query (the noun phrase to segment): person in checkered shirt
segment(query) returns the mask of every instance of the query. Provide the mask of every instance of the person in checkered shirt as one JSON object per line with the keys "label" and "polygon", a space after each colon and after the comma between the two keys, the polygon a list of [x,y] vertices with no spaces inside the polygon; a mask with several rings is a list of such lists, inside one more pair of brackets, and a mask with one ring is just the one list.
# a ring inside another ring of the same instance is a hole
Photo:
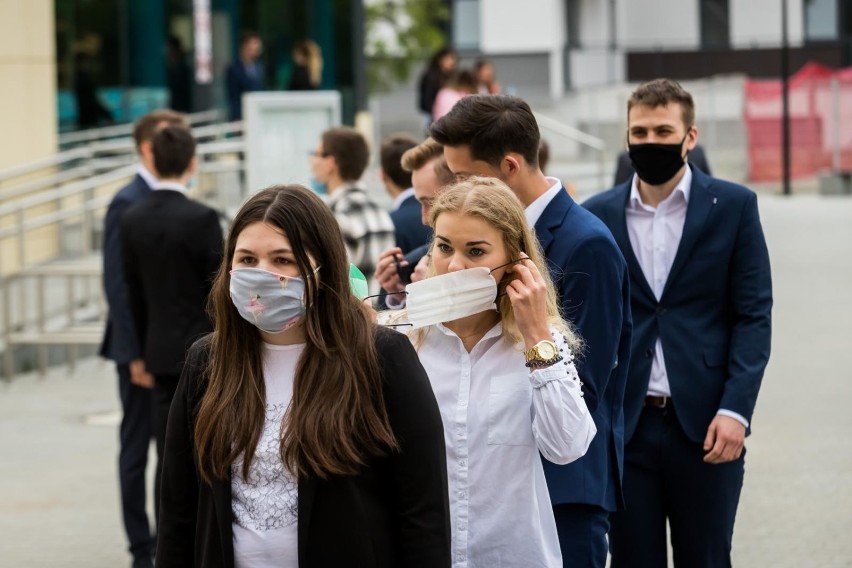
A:
{"label": "person in checkered shirt", "polygon": [[352,263],[362,271],[370,283],[371,292],[375,293],[378,289],[374,279],[376,263],[381,253],[395,245],[394,226],[389,213],[374,200],[358,183],[366,168],[369,160],[369,151],[366,139],[357,130],[347,127],[339,127],[325,131],[311,157],[312,173],[318,182],[325,184],[329,195],[327,202],[338,222]]}

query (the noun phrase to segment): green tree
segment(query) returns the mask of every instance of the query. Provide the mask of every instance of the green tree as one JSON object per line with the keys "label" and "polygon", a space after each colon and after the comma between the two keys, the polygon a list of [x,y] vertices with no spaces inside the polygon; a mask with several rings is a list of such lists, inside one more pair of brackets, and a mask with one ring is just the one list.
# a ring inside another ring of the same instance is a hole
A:
{"label": "green tree", "polygon": [[444,0],[387,0],[365,4],[367,86],[370,94],[376,94],[389,91],[394,85],[405,81],[409,78],[413,65],[431,56],[432,53],[446,44],[446,37],[441,25],[449,20],[450,12]]}

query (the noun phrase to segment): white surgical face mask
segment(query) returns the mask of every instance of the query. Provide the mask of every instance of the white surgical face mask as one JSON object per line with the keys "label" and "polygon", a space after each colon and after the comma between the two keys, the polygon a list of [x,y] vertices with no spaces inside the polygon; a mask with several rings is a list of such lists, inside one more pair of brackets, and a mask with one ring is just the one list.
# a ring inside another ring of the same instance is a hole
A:
{"label": "white surgical face mask", "polygon": [[458,319],[489,310],[496,310],[497,284],[488,267],[475,267],[428,278],[406,286],[406,307],[408,318],[414,328],[418,328]]}

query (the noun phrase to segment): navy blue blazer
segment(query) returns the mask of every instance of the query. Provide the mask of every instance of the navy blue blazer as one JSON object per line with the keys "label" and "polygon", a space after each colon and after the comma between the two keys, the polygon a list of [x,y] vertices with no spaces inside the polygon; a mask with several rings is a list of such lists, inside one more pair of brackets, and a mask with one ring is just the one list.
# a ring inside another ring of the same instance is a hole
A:
{"label": "navy blue blazer", "polygon": [[570,464],[557,465],[544,460],[544,470],[553,504],[580,503],[596,505],[612,511],[622,506],[621,479],[623,468],[623,433],[624,429],[623,404],[627,376],[631,331],[630,296],[626,263],[609,230],[597,218],[581,207],[563,190],[549,203],[534,228],[547,260],[551,276],[559,293],[563,316],[574,325],[585,343],[585,353],[578,361],[578,372],[583,385],[585,401],[594,419],[598,431],[585,456]]}
{"label": "navy blue blazer", "polygon": [[390,213],[395,229],[396,246],[406,253],[429,242],[432,234],[431,228],[422,224],[421,205],[413,195],[405,199],[398,209]]}
{"label": "navy blue blazer", "polygon": [[656,299],[634,254],[627,231],[625,212],[631,189],[630,181],[590,199],[583,205],[607,224],[628,262],[634,326],[630,372],[625,402],[626,438],[628,443],[637,425],[649,382],[653,350],[658,336],[661,340],[673,404],[684,432],[693,442],[702,443],[710,423],[720,408],[736,412],[750,422],[770,350],[772,293],[769,257],[758,213],[756,195],[745,187],[708,176],[690,165],[693,177],[682,238],[660,300]]}
{"label": "navy blue blazer", "polygon": [[124,263],[120,233],[121,220],[126,210],[135,203],[150,195],[151,189],[142,177],[137,174],[128,184],[118,191],[109,205],[104,223],[103,242],[103,282],[108,308],[108,313],[104,337],[100,351],[101,355],[120,364],[126,364],[135,359],[141,358],[140,350],[134,321],[130,306],[127,286],[124,274]]}

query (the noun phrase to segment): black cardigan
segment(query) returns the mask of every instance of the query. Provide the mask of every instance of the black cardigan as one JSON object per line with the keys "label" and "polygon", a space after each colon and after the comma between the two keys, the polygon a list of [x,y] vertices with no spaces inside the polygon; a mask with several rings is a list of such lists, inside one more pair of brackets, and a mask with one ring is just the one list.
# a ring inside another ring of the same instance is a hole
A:
{"label": "black cardigan", "polygon": [[[298,507],[298,555],[300,568],[383,567],[429,568],[450,566],[450,527],[444,438],[440,413],[428,379],[409,340],[403,335],[378,326],[374,335],[384,382],[384,395],[390,423],[400,445],[399,451],[369,461],[356,476],[334,476],[324,480],[312,478],[299,480]],[[164,457],[156,568],[176,567],[233,568],[234,561],[230,480],[219,480],[210,485],[199,480],[193,439],[194,419],[204,389],[204,369],[209,353],[209,335],[192,346],[170,410]]]}

